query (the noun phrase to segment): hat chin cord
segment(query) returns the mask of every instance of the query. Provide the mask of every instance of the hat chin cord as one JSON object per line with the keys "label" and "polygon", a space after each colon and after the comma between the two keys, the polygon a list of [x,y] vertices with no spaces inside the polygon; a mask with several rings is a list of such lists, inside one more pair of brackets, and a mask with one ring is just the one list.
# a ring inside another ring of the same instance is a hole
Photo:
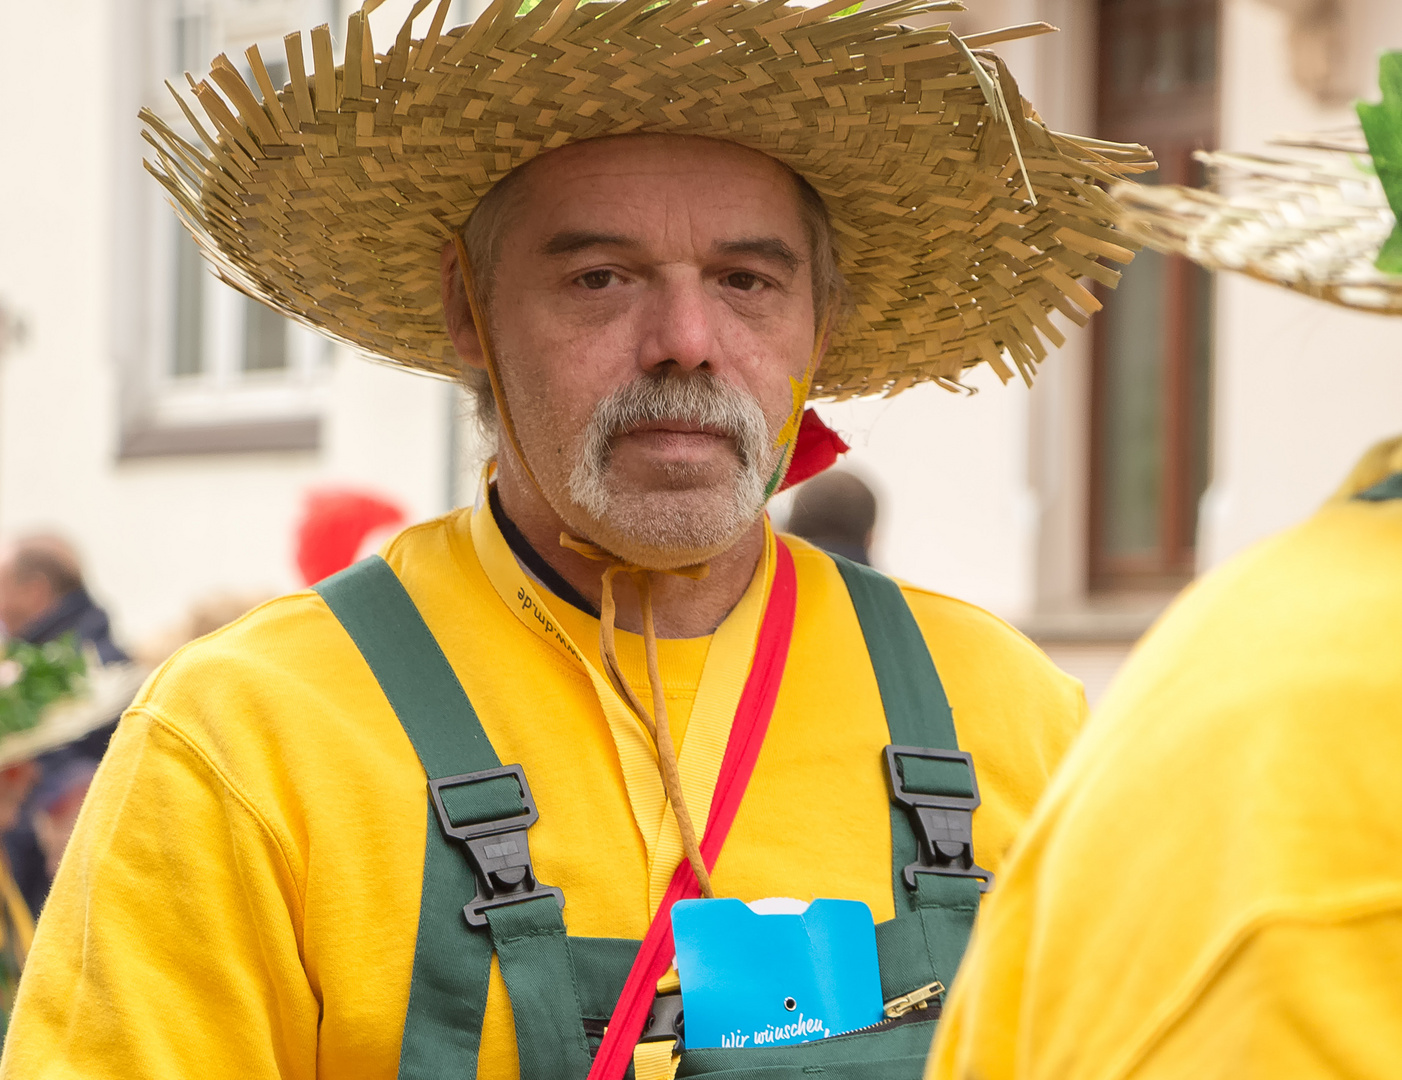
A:
{"label": "hat chin cord", "polygon": [[[676,818],[684,852],[704,897],[715,896],[700,849],[696,831],[683,794],[676,751],[670,730],[661,676],[652,605],[651,574],[666,573],[699,581],[710,572],[706,562],[669,570],[653,570],[630,563],[590,541],[561,532],[560,545],[591,560],[604,563],[600,609],[600,656],[610,683],[654,740],[663,790]],[[616,606],[612,584],[619,573],[627,573],[635,582],[642,614],[645,657],[653,707],[650,713],[623,675],[616,648]],[[521,446],[506,401],[485,315],[479,307],[466,247],[458,230],[452,233],[466,298],[485,362],[502,429],[513,452],[533,486],[549,506],[549,501]]]}
{"label": "hat chin cord", "polygon": [[[664,571],[657,571],[631,564],[593,543],[561,532],[559,545],[588,559],[604,563],[600,609],[600,654],[610,683],[653,738],[657,750],[659,771],[666,795],[676,817],[685,855],[692,868],[703,896],[714,898],[709,875],[700,852],[696,830],[683,795],[677,756],[670,729],[660,668],[653,613],[651,579],[652,573],[666,573],[695,580],[706,578],[710,568],[706,563]],[[623,676],[616,649],[616,607],[612,584],[619,573],[626,573],[634,582],[640,602],[648,680],[653,703],[651,714]]]}

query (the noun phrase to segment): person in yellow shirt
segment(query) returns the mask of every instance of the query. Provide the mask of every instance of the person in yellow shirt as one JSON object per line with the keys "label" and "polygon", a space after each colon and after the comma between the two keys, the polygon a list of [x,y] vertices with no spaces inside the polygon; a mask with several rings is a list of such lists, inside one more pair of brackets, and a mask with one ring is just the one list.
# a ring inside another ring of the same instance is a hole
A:
{"label": "person in yellow shirt", "polygon": [[[501,442],[474,507],[407,529],[375,556],[301,593],[272,601],[170,659],[127,714],[92,789],[35,938],[0,1076],[596,1078],[869,1075],[916,1077],[981,896],[1084,714],[1082,689],[997,618],[773,534],[763,507],[790,469],[813,472],[822,426],[803,410],[809,397],[895,391],[984,362],[1031,376],[1056,309],[1083,321],[1095,302],[1080,277],[1114,278],[1098,257],[1126,259],[1095,178],[1147,167],[1144,150],[1051,134],[1025,109],[1005,68],[940,27],[912,32],[875,13],[754,4],[499,2],[473,25],[445,31],[446,0],[378,55],[365,10],[350,16],[343,68],[332,69],[328,29],[288,40],[290,85],[276,89],[256,48],[246,54],[261,100],[223,56],[196,90],[202,150],[149,114],[159,176],[220,273],[266,303],[389,361],[467,379]],[[675,901],[699,897],[860,900],[875,918],[880,998],[861,1033],[759,1050],[684,1044],[669,917]]]}
{"label": "person in yellow shirt", "polygon": [[[1402,1063],[1402,659],[1402,437],[1369,450],[1336,495],[1309,520],[1256,546],[1191,587],[1138,646],[1050,786],[983,913],[925,1073],[932,1080],[1225,1080],[1395,1077]],[[1201,191],[1123,192],[1133,232],[1211,265],[1222,263],[1333,300],[1402,313],[1402,281],[1372,263],[1393,220],[1376,177],[1328,163],[1210,155],[1232,178],[1236,199]]]}

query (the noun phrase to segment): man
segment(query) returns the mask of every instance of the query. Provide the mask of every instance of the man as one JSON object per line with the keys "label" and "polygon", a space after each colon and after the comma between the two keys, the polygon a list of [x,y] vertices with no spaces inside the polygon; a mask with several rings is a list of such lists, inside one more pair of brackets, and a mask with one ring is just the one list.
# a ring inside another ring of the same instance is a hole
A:
{"label": "man", "polygon": [[71,633],[83,644],[92,646],[103,663],[123,662],[127,656],[113,640],[108,616],[87,592],[76,553],[68,542],[54,535],[36,534],[20,538],[0,551],[0,620],[7,636],[39,645]]}
{"label": "man", "polygon": [[[1193,586],[1138,646],[1044,798],[982,919],[930,1061],[927,1076],[983,1080],[1101,1078],[1379,1078],[1396,1076],[1402,1056],[1402,784],[1402,438],[1370,450],[1333,498],[1308,521],[1249,550]],[[1402,313],[1402,280],[1375,269],[1374,258],[1393,225],[1382,187],[1397,192],[1397,159],[1380,153],[1374,158],[1382,183],[1350,164],[1209,154],[1234,197],[1183,189],[1123,193],[1134,231],[1165,249],[1343,303]]]}
{"label": "man", "polygon": [[[313,32],[314,77],[290,38],[292,83],[278,95],[251,50],[261,105],[222,58],[212,72],[242,119],[206,84],[196,92],[220,134],[196,169],[190,145],[167,132],[159,173],[227,277],[292,314],[407,366],[461,374],[487,398],[501,446],[475,508],[408,529],[375,557],[303,593],[271,602],[173,658],[128,713],[83,814],[36,941],[2,1068],[6,1076],[538,1077],[720,1075],[760,1060],[784,1076],[869,1065],[888,1077],[915,1076],[981,893],[1084,712],[1081,690],[1008,627],[974,608],[888,580],[771,533],[762,509],[796,453],[808,392],[849,393],[955,376],[979,359],[1031,368],[1048,308],[1089,299],[1075,279],[1113,246],[1093,173],[1144,163],[1136,148],[1084,150],[1025,118],[1007,73],[942,30],[904,32],[875,17],[763,5],[543,3],[524,15],[513,0],[448,33],[441,3],[422,40],[407,25],[389,54],[375,56],[361,12],[347,27],[347,68],[331,72],[325,27]],[[764,1050],[682,1049],[670,945],[671,903],[694,895],[858,899],[874,913],[889,1020],[860,1036]],[[853,293],[851,321],[839,329],[844,273]]]}
{"label": "man", "polygon": [[[125,663],[128,658],[112,638],[109,617],[87,592],[77,554],[67,540],[49,534],[34,534],[20,538],[0,551],[0,621],[9,637],[39,645],[72,634],[79,645],[92,648],[103,664]],[[35,828],[38,816],[46,813],[45,826],[52,826],[55,808],[76,806],[86,791],[88,779],[103,754],[117,723],[115,713],[108,722],[80,739],[46,753],[30,764],[36,769],[36,778],[25,786],[26,793],[39,783],[2,835],[17,885],[30,909],[37,914],[41,910],[52,881],[51,859]],[[47,829],[52,839],[58,836],[51,827]]]}
{"label": "man", "polygon": [[[84,737],[107,725],[130,703],[142,679],[135,665],[115,664],[85,671],[73,651],[53,645],[11,653],[1,666],[0,685],[5,693],[0,715],[0,829],[12,830],[27,807],[36,807],[33,818],[44,868],[52,875],[95,766],[93,762],[70,757],[55,774],[37,763],[55,760],[54,749],[81,745]],[[8,857],[0,853],[0,1037],[7,1026],[34,929],[33,915],[13,876]],[[35,790],[35,784],[48,785],[48,795]]]}
{"label": "man", "polygon": [[[25,959],[32,942],[34,927],[33,916],[15,881],[7,857],[0,860],[0,1036],[8,1023]],[[8,761],[0,769],[0,828],[12,828],[20,818],[21,810],[40,773],[38,766],[30,759]]]}
{"label": "man", "polygon": [[819,475],[798,489],[786,526],[788,531],[822,549],[865,565],[870,563],[870,549],[877,518],[877,503],[875,495],[867,484],[850,472],[834,470]]}

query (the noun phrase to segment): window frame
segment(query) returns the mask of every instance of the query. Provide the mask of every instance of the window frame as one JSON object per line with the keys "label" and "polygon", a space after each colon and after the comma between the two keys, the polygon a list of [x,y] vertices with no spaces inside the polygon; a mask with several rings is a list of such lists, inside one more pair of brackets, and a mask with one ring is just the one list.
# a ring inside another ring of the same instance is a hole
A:
{"label": "window frame", "polygon": [[[1088,577],[1092,591],[1175,588],[1190,580],[1195,570],[1197,505],[1210,471],[1210,391],[1212,342],[1209,335],[1213,320],[1210,279],[1198,267],[1180,256],[1165,256],[1160,296],[1164,335],[1158,419],[1162,426],[1156,547],[1151,551],[1123,555],[1109,550],[1108,461],[1109,443],[1110,325],[1118,298],[1112,290],[1097,289],[1106,310],[1094,320],[1092,347]],[[1201,175],[1192,152],[1216,147],[1220,80],[1221,0],[1182,0],[1176,16],[1167,14],[1166,5],[1120,0],[1098,0],[1099,33],[1098,126],[1101,138],[1147,142],[1160,162],[1159,183],[1196,185]],[[1191,79],[1168,94],[1152,86],[1156,65],[1129,65],[1141,82],[1136,94],[1124,94],[1114,83],[1118,65],[1127,63],[1106,14],[1111,5],[1121,7],[1118,18],[1137,32],[1161,19],[1176,35],[1179,48],[1192,45],[1192,35],[1209,26],[1215,63],[1210,78]],[[1206,347],[1206,371],[1199,365],[1199,349]]]}
{"label": "window frame", "polygon": [[[245,335],[250,304],[258,303],[221,281],[202,259],[199,285],[202,310],[199,371],[176,373],[178,269],[177,242],[192,244],[163,190],[143,174],[133,193],[137,206],[128,203],[129,231],[140,231],[135,253],[144,273],[133,273],[130,264],[118,267],[117,301],[138,312],[123,360],[118,458],[215,453],[314,451],[320,448],[334,344],[286,318],[286,366],[259,371],[245,368]],[[282,56],[281,33],[335,16],[336,0],[155,0],[138,0],[146,45],[136,89],[141,99],[180,131],[188,125],[163,83],[167,77],[182,90],[183,76],[168,75],[185,52],[199,55],[196,72],[214,55],[239,43],[238,62],[244,46],[256,40],[266,57]],[[204,18],[204,34],[179,41],[178,19]]]}

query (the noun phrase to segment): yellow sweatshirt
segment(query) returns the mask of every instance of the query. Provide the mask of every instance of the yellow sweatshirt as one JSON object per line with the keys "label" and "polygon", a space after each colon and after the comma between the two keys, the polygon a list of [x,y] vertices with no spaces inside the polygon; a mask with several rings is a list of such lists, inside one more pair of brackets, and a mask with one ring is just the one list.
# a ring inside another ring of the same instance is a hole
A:
{"label": "yellow sweatshirt", "polygon": [[1268,541],[1207,577],[1180,600],[1137,649],[1051,786],[982,916],[936,1042],[926,1077],[989,1080],[1295,1080],[1402,1076],[1402,500],[1375,502],[1349,498],[1402,468],[1402,439],[1373,451],[1337,498],[1304,524]]}
{"label": "yellow sweatshirt", "polygon": [[[419,762],[365,663],[317,594],[305,592],[275,600],[182,651],[155,674],[122,722],[80,818],[36,936],[0,1071],[5,1078],[390,1078],[395,1076],[412,966],[425,842],[425,781]],[[655,823],[636,820],[618,750],[594,686],[573,660],[520,618],[488,580],[476,544],[502,545],[489,513],[473,527],[465,511],[406,530],[384,551],[460,678],[502,762],[523,764],[541,813],[528,841],[540,881],[564,889],[564,920],[572,934],[641,938],[651,917]],[[838,573],[828,557],[793,539],[799,602],[791,650],[764,749],[712,879],[722,896],[852,897],[867,902],[878,921],[893,917],[888,798],[879,753],[889,738],[861,633]],[[906,593],[947,687],[963,748],[972,752],[984,801],[973,822],[978,861],[994,871],[1083,717],[1081,688],[1008,626],[967,604],[907,587]],[[689,708],[710,648],[704,641],[662,641],[661,662],[685,770]],[[479,1072],[487,1080],[516,1077],[515,1035],[503,983],[493,968]],[[620,634],[624,671],[642,687],[641,639]],[[585,650],[598,624],[580,613],[558,612]],[[742,684],[749,656],[726,678]]]}

